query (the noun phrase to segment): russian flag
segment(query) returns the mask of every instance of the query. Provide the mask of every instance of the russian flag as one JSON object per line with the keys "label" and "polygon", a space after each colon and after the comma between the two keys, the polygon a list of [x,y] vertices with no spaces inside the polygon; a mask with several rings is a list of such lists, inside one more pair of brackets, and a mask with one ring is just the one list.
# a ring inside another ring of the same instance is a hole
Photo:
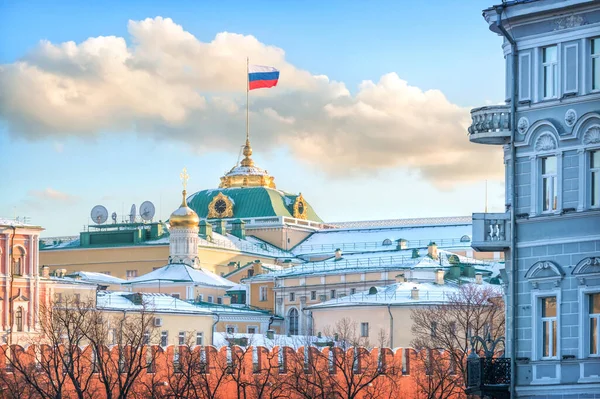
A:
{"label": "russian flag", "polygon": [[249,87],[247,88],[250,90],[262,88],[270,88],[276,86],[278,82],[279,76],[279,70],[272,67],[267,66],[253,65],[248,65],[248,73],[249,77],[248,82]]}

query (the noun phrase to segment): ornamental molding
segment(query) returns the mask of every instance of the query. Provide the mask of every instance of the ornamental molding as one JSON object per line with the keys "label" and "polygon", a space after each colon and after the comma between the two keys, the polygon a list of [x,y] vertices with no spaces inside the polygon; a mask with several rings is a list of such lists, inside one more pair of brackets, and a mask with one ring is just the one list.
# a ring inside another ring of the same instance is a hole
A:
{"label": "ornamental molding", "polygon": [[565,124],[569,127],[570,127],[574,126],[577,120],[577,114],[575,110],[573,109],[568,109],[565,114]]}
{"label": "ornamental molding", "polygon": [[[208,212],[207,219],[229,218],[233,217],[233,201],[229,197],[225,195],[220,191],[211,201],[208,206]],[[216,203],[224,200],[225,204],[225,209],[220,212],[217,210]]]}
{"label": "ornamental molding", "polygon": [[583,136],[583,143],[586,144],[595,144],[600,143],[600,125],[593,125],[587,129]]}
{"label": "ornamental molding", "polygon": [[557,144],[555,139],[552,134],[548,133],[545,133],[541,135],[536,139],[534,147],[536,151],[548,151],[553,150],[557,148]]}
{"label": "ornamental molding", "polygon": [[518,132],[522,135],[525,135],[529,127],[529,121],[527,117],[521,117],[518,122],[517,127]]}
{"label": "ornamental molding", "polygon": [[553,30],[556,31],[561,30],[578,27],[589,24],[581,15],[571,15],[567,16],[558,18],[553,21],[556,26]]}
{"label": "ornamental molding", "polygon": [[600,257],[588,257],[583,259],[577,264],[572,273],[572,275],[577,276],[578,280],[581,285],[585,284],[585,277],[588,276],[600,277]]}
{"label": "ornamental molding", "polygon": [[307,218],[307,207],[306,202],[303,197],[301,192],[296,198],[296,199],[293,206],[293,217],[297,219],[301,219],[306,220]]}
{"label": "ornamental molding", "polygon": [[552,282],[555,286],[559,286],[559,284],[565,274],[561,268],[557,264],[552,261],[540,261],[533,264],[528,270],[525,275],[525,279],[529,280],[533,287],[534,288],[538,288],[539,283],[548,282]]}

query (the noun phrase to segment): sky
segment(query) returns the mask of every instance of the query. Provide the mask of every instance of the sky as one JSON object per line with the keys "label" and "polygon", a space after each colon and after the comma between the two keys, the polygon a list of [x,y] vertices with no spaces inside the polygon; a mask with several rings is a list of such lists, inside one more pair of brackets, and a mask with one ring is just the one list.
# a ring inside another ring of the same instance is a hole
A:
{"label": "sky", "polygon": [[0,0],[0,193],[0,217],[25,216],[46,228],[45,236],[77,235],[89,222],[90,209],[100,203],[121,216],[129,213],[130,206],[150,199],[156,206],[158,218],[165,220],[179,204],[181,187],[179,172],[185,166],[190,176],[188,192],[218,187],[219,177],[236,164],[245,133],[245,60],[281,70],[278,87],[250,92],[250,133],[256,164],[273,174],[278,188],[293,193],[301,192],[324,221],[339,221],[467,215],[484,210],[487,202],[489,211],[504,211],[502,147],[470,144],[467,135],[471,108],[503,102],[504,70],[500,38],[489,31],[480,11],[494,4],[487,1],[379,1],[279,2],[263,1],[199,2],[185,1],[25,2]]}

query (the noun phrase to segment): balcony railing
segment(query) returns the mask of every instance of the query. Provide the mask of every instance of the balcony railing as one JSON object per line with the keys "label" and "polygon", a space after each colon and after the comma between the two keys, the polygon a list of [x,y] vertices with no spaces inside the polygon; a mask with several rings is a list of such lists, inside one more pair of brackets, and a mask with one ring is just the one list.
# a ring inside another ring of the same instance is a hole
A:
{"label": "balcony railing", "polygon": [[467,382],[466,393],[471,395],[488,396],[497,398],[508,397],[511,374],[511,363],[509,358],[482,358],[469,359],[467,363]]}
{"label": "balcony railing", "polygon": [[499,105],[495,106],[489,106],[477,108],[471,110],[472,123],[468,130],[470,141],[481,144],[487,144],[498,145],[507,144],[510,139],[510,131],[511,127],[509,106],[505,105]]}
{"label": "balcony railing", "polygon": [[471,245],[475,250],[484,252],[495,251],[503,251],[509,248],[511,235],[510,222],[510,213],[473,213],[473,232]]}

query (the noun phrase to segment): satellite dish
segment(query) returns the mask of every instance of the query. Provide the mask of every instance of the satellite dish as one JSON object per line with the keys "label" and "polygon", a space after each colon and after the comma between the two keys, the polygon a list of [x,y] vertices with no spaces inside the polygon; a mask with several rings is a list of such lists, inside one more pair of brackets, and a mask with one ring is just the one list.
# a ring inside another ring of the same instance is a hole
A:
{"label": "satellite dish", "polygon": [[155,214],[155,207],[152,202],[148,201],[144,201],[140,206],[139,211],[140,211],[140,215],[143,220],[147,221],[151,221]]}
{"label": "satellite dish", "polygon": [[135,222],[136,212],[136,205],[134,204],[132,204],[129,216],[129,219],[130,223],[134,223]]}
{"label": "satellite dish", "polygon": [[111,217],[113,221],[113,223],[116,223],[117,221],[117,213],[115,212],[113,212],[111,216]]}
{"label": "satellite dish", "polygon": [[107,209],[103,206],[102,205],[98,205],[94,207],[93,207],[91,211],[91,218],[94,222],[98,224],[102,224],[106,221],[108,217],[108,213]]}

